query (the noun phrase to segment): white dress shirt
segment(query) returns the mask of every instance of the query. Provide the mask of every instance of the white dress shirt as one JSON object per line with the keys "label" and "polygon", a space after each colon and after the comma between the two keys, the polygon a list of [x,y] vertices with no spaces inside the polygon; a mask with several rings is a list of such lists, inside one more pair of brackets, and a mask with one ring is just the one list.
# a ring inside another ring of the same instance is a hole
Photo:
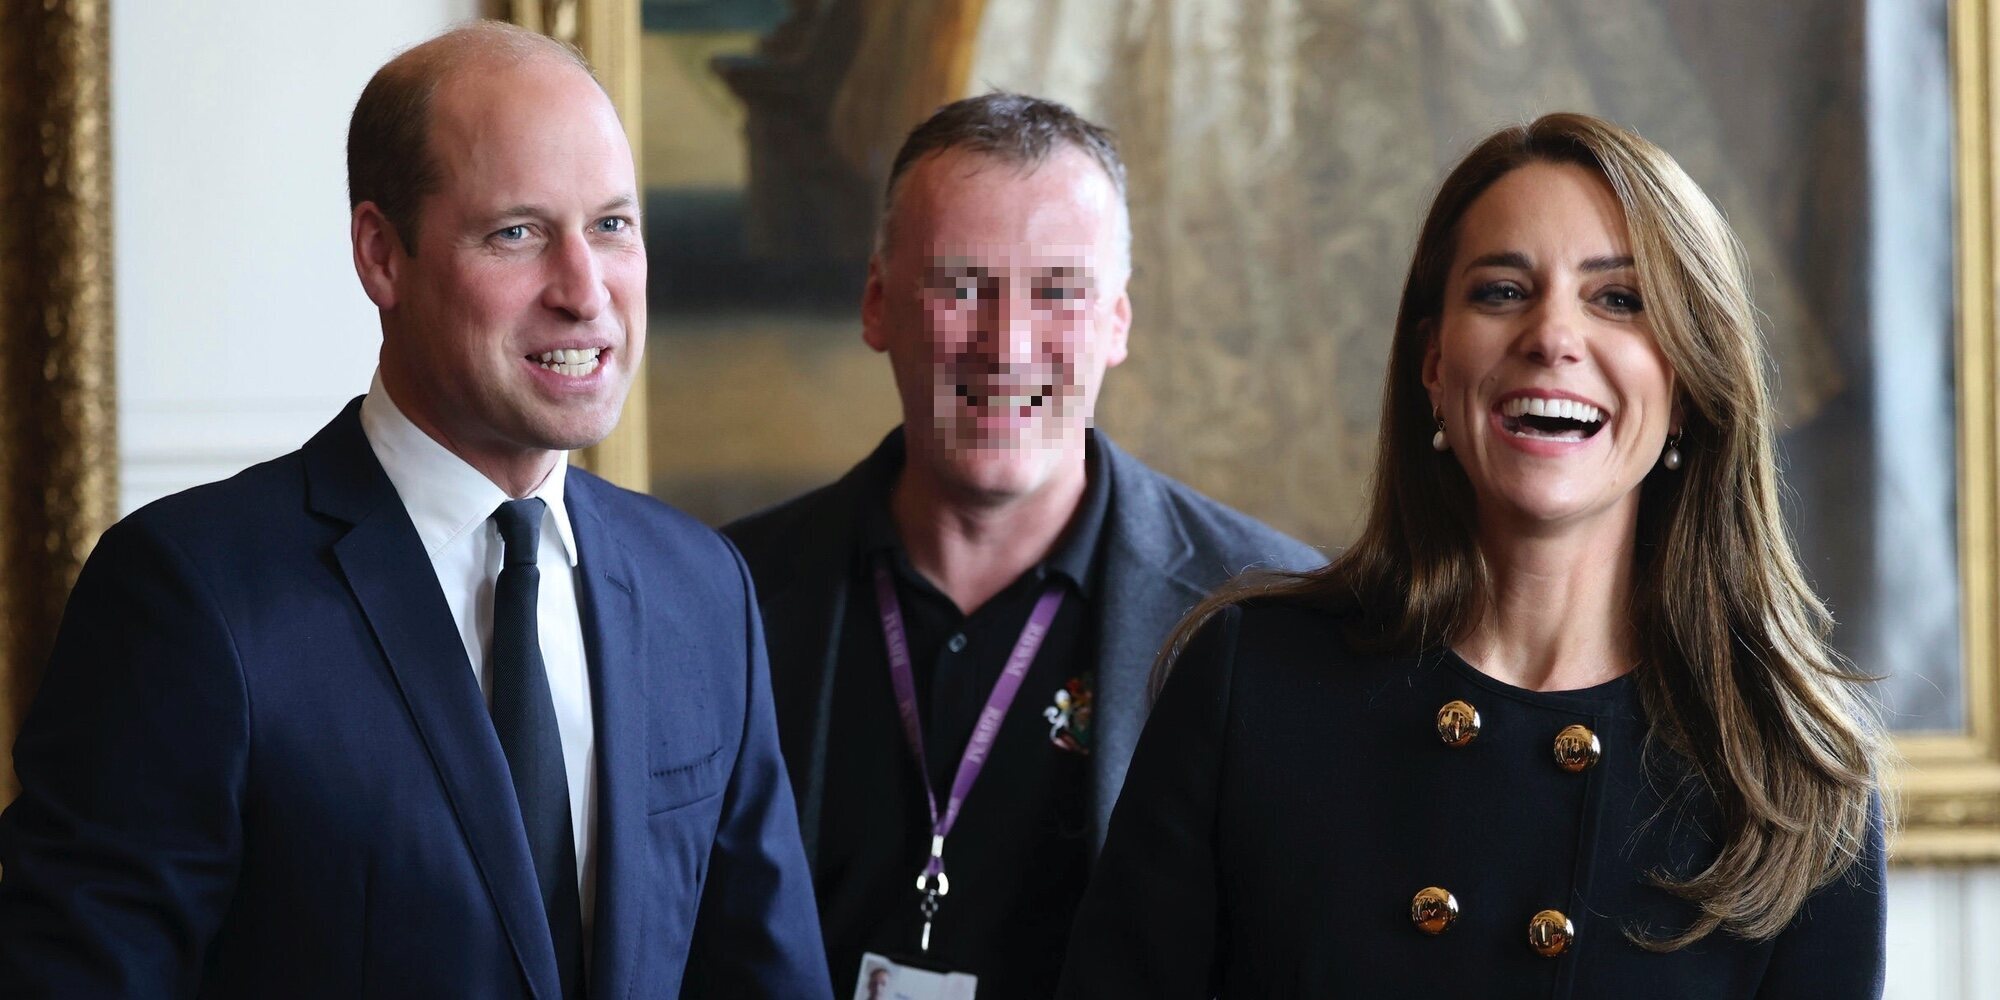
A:
{"label": "white dress shirt", "polygon": [[[480,688],[490,702],[494,588],[504,553],[498,529],[489,519],[500,504],[514,498],[412,423],[386,393],[378,372],[360,409],[360,423],[373,451],[401,499],[430,560]],[[578,552],[564,501],[566,454],[531,495],[547,503],[537,557],[540,579],[537,598],[538,635],[560,735],[568,783],[584,941],[588,952],[593,920],[595,817],[594,727],[577,589]]]}

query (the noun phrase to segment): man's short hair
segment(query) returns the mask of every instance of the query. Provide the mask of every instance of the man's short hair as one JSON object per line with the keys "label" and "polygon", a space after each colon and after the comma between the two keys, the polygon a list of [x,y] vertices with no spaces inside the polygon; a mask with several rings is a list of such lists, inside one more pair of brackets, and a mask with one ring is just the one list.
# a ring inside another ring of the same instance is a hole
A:
{"label": "man's short hair", "polygon": [[[901,179],[914,164],[927,157],[955,149],[977,153],[1032,171],[1064,146],[1084,153],[1100,166],[1116,191],[1121,207],[1126,199],[1126,171],[1111,131],[1088,120],[1060,102],[1010,92],[1000,91],[954,101],[944,106],[910,132],[895,157],[887,181],[875,243],[878,253],[885,246],[895,208],[895,196]],[[1129,223],[1120,225],[1123,239],[1129,245]]]}
{"label": "man's short hair", "polygon": [[597,79],[586,59],[574,47],[525,28],[487,19],[456,28],[403,52],[379,69],[366,85],[354,109],[347,138],[349,211],[363,202],[374,202],[395,229],[407,254],[416,255],[419,204],[441,184],[440,168],[430,150],[429,136],[432,102],[439,85],[459,69],[474,61],[515,65],[539,57],[554,57],[571,63]]}

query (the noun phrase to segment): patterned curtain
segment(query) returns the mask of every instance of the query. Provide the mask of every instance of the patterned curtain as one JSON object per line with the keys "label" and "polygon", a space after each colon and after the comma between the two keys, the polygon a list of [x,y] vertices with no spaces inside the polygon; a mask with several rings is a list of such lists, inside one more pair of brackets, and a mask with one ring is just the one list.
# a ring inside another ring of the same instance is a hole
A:
{"label": "patterned curtain", "polygon": [[110,212],[107,0],[45,0],[0,5],[0,358],[0,549],[0,804],[17,794],[10,754],[19,724],[36,687],[71,584],[99,534],[116,516],[116,473]]}

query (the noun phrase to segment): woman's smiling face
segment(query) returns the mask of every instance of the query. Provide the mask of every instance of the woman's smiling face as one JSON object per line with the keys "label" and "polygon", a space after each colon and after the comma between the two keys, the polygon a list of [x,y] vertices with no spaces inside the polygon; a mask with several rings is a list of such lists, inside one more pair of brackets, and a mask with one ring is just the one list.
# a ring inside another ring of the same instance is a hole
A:
{"label": "woman's smiling face", "polygon": [[1459,224],[1455,253],[1424,362],[1424,383],[1444,427],[1450,450],[1476,491],[1480,524],[1536,534],[1609,515],[1635,519],[1639,484],[1658,460],[1667,437],[1678,425],[1673,373],[1651,330],[1620,204],[1608,184],[1593,170],[1571,164],[1535,162],[1503,175],[1472,204]]}

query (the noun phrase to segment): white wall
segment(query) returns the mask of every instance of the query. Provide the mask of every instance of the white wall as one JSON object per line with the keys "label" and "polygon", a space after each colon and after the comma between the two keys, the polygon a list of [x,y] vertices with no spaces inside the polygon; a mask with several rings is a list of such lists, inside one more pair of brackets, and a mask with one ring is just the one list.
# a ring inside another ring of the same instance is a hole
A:
{"label": "white wall", "polygon": [[369,75],[392,54],[479,10],[478,0],[343,0],[337,3],[274,3],[269,0],[114,0],[110,12],[121,510],[292,450],[367,386],[380,333],[374,311],[358,286],[348,251],[344,144],[348,115]]}
{"label": "white wall", "polygon": [[1889,1000],[1927,1000],[1941,998],[1990,1000],[2000,994],[2000,865],[1966,869],[1897,868],[1891,871],[1889,925]]}
{"label": "white wall", "polygon": [[[122,510],[296,448],[367,384],[379,335],[374,312],[356,283],[348,252],[343,145],[348,114],[368,76],[391,54],[478,10],[478,0],[368,0],[299,4],[252,0],[203,0],[197,16],[187,4],[118,0],[112,6],[112,96]],[[1891,878],[1891,999],[2000,997],[2000,866],[1969,870],[1895,869]]]}

